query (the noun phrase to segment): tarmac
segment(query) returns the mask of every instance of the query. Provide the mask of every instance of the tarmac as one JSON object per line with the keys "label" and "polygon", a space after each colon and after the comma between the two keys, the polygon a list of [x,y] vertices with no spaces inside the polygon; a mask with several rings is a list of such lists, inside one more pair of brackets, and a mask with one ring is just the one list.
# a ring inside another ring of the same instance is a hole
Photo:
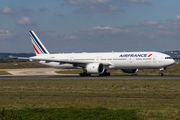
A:
{"label": "tarmac", "polygon": [[77,74],[59,74],[55,73],[55,71],[59,71],[62,69],[48,68],[30,68],[26,69],[0,69],[2,72],[2,70],[6,71],[12,75],[0,75],[0,79],[132,79],[137,80],[141,79],[143,80],[150,79],[154,80],[161,79],[169,79],[167,80],[174,79],[179,79],[180,81],[180,75],[166,75],[162,76],[156,75],[123,75],[107,76],[103,76],[95,75],[95,74],[91,76],[87,76],[79,77],[79,75]]}

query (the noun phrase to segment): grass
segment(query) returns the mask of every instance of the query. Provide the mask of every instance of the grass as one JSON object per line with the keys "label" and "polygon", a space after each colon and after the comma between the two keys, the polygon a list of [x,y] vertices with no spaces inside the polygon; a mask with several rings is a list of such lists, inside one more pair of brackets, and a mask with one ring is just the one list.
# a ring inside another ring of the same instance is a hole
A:
{"label": "grass", "polygon": [[[112,111],[121,110],[135,110],[136,115],[140,116],[141,119],[154,120],[159,120],[170,119],[168,120],[180,119],[180,105],[179,101],[180,97],[180,80],[127,80],[104,80],[82,79],[78,80],[70,79],[65,80],[59,79],[34,79],[30,80],[24,79],[10,79],[12,80],[4,79],[0,79],[0,108],[4,108],[8,110],[12,109],[17,116],[14,117],[22,116],[17,111],[23,112],[21,111],[27,110],[34,111],[39,110],[48,111],[53,111],[53,109],[59,109],[64,108],[66,112],[68,108],[76,109],[81,110],[93,110],[97,108],[101,108]],[[12,63],[0,63],[0,69],[32,68],[40,68],[45,67],[36,63],[31,62],[19,63],[18,64]],[[172,65],[165,70],[163,74],[170,75],[180,75],[180,65]],[[160,71],[155,69],[143,70],[140,69],[136,74],[139,75],[157,75]],[[58,73],[69,74],[79,74],[83,70],[68,70],[64,71],[59,71]],[[109,70],[111,73],[111,75],[131,75],[133,74],[124,73],[120,70]],[[39,116],[35,114],[33,119],[45,119],[44,116]],[[9,74],[4,71],[0,71],[0,74]]]}
{"label": "grass", "polygon": [[122,119],[123,120],[127,119],[132,120],[139,120],[139,118],[136,113],[135,110],[112,110],[104,108],[82,108],[71,107],[67,108],[43,108],[37,109],[39,108],[31,109],[13,110],[2,110],[0,115],[0,119],[4,119],[19,120],[24,119],[22,120],[27,120],[31,119],[36,120],[38,119],[43,120],[58,120],[62,119],[77,120],[85,120],[83,119],[90,120],[116,120],[114,119],[120,120]]}
{"label": "grass", "polygon": [[11,75],[11,74],[5,71],[0,71],[0,75]]}
{"label": "grass", "polygon": [[14,69],[27,68],[47,68],[47,67],[37,63],[33,62],[18,62],[16,63],[0,63],[0,69]]}
{"label": "grass", "polygon": [[180,118],[180,105],[179,101],[180,97],[180,90],[179,88],[180,84],[180,80],[136,80],[97,80],[89,79],[73,80],[69,79],[65,80],[59,79],[34,79],[30,80],[22,79],[13,79],[9,80],[5,79],[0,81],[0,108],[11,109],[16,110],[40,108],[66,108],[73,107],[78,108],[89,109],[101,107],[111,110],[118,110],[122,109],[127,110],[135,110],[136,114],[141,118],[151,120],[178,119]]}

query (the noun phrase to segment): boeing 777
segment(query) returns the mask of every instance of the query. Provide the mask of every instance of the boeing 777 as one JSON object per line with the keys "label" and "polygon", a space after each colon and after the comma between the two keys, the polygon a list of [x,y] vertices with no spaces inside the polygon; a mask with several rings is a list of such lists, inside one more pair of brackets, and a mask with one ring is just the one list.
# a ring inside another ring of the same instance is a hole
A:
{"label": "boeing 777", "polygon": [[34,31],[29,31],[30,36],[36,55],[37,56],[29,57],[30,58],[19,57],[19,59],[28,59],[35,62],[48,66],[61,69],[83,69],[84,72],[79,74],[81,76],[89,76],[92,74],[98,74],[101,76],[110,76],[110,73],[107,72],[107,70],[112,69],[121,69],[123,72],[128,73],[135,73],[140,69],[160,69],[160,71],[159,75],[163,76],[163,70],[167,67],[175,63],[175,61],[168,55],[163,53],[157,52],[113,52],[93,53],[72,53],[50,54],[40,40],[36,35]]}

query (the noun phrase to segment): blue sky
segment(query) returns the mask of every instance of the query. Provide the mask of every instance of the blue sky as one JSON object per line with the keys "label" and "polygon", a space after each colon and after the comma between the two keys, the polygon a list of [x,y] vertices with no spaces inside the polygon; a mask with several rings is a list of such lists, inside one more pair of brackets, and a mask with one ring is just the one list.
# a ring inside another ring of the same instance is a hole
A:
{"label": "blue sky", "polygon": [[28,52],[34,52],[28,32],[30,30],[34,30],[50,53],[65,52],[86,52],[131,51],[159,51],[180,50],[180,0],[165,0],[161,1],[157,0],[33,0],[29,1],[25,0],[0,0],[0,52],[11,52],[15,53]]}

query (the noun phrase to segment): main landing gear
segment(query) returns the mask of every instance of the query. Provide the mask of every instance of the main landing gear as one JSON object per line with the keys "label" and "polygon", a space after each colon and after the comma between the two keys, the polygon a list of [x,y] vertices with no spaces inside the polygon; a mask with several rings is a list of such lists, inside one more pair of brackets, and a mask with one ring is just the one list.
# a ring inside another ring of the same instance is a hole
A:
{"label": "main landing gear", "polygon": [[163,76],[163,71],[167,68],[160,68],[160,72],[159,75],[162,76]]}
{"label": "main landing gear", "polygon": [[99,76],[110,76],[110,75],[109,71],[108,73],[106,69],[103,74],[99,74]]}
{"label": "main landing gear", "polygon": [[91,76],[91,74],[86,72],[88,71],[84,69],[83,68],[83,73],[80,73],[79,76]]}
{"label": "main landing gear", "polygon": [[91,76],[91,74],[86,72],[82,72],[84,73],[80,73],[79,76]]}
{"label": "main landing gear", "polygon": [[[88,71],[87,70],[83,70],[83,73],[80,73],[79,76],[91,76],[91,74],[86,72]],[[98,75],[101,76],[110,76],[110,74],[111,73],[107,72],[107,70],[105,70],[104,73]]]}

